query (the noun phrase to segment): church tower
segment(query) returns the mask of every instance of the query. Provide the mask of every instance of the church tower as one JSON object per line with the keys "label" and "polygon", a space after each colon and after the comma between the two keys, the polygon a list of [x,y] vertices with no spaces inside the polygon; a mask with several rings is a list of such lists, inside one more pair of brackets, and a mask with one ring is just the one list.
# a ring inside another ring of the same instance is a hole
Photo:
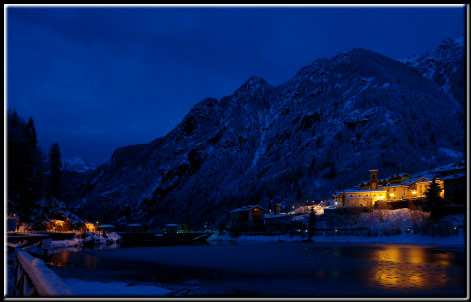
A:
{"label": "church tower", "polygon": [[377,181],[378,170],[376,169],[374,170],[369,170],[370,176],[370,189],[375,190],[377,189],[377,185],[378,179]]}

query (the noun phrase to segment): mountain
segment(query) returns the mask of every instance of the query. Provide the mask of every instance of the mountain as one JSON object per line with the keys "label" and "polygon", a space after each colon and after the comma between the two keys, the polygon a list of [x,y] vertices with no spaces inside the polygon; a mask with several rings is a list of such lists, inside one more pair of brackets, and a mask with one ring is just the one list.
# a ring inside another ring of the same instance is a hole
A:
{"label": "mountain", "polygon": [[[379,177],[405,172],[412,173],[424,170],[459,159],[465,152],[464,125],[456,114],[464,111],[459,93],[440,84],[443,78],[428,77],[425,66],[436,71],[442,64],[426,64],[426,59],[419,59],[409,64],[397,61],[366,49],[355,49],[329,58],[319,59],[301,69],[293,78],[278,86],[272,86],[262,78],[252,77],[232,94],[221,99],[207,98],[196,104],[184,118],[170,133],[149,143],[117,148],[108,163],[99,167],[74,187],[69,201],[80,216],[112,222],[122,216],[121,210],[126,203],[132,207],[132,219],[158,226],[169,222],[189,224],[196,228],[206,223],[214,226],[227,221],[229,210],[248,204],[267,206],[272,202],[280,202],[287,206],[299,201],[326,199],[336,190],[356,184],[366,176],[369,169],[379,168]],[[446,55],[447,51],[454,52],[455,47],[443,48],[438,58],[449,61],[450,66],[460,66],[460,56]],[[451,88],[461,84],[459,75],[447,78]]]}
{"label": "mountain", "polygon": [[466,98],[466,79],[465,51],[463,38],[455,39],[449,38],[442,41],[438,46],[423,54],[400,60],[401,61],[417,69],[421,75],[431,80],[435,83],[453,100],[464,106]]}
{"label": "mountain", "polygon": [[62,169],[67,171],[83,173],[90,170],[96,169],[96,165],[87,161],[81,156],[74,156],[76,157],[71,157],[63,160],[63,164]]}

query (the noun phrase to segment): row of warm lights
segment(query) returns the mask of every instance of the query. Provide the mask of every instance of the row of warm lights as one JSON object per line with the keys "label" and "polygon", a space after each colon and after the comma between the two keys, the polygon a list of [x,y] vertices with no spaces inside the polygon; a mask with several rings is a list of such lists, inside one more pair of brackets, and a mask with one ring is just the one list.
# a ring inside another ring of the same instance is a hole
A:
{"label": "row of warm lights", "polygon": [[[457,226],[453,226],[453,229],[456,230],[457,230],[458,227]],[[407,231],[410,231],[410,228],[406,228]]]}

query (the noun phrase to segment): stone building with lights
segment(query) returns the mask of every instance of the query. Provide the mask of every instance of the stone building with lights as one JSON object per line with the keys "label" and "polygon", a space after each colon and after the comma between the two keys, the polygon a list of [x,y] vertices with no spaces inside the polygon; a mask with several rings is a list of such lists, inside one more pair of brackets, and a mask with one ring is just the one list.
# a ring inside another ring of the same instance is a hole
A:
{"label": "stone building with lights", "polygon": [[268,214],[264,216],[264,224],[266,232],[277,232],[284,233],[290,230],[291,225],[292,217],[289,213],[281,213],[280,208],[281,210],[281,204],[275,204]]}
{"label": "stone building with lights", "polygon": [[446,198],[450,201],[457,200],[459,201],[465,191],[466,185],[465,186],[464,163],[460,163],[439,168],[435,170],[425,172],[421,176],[412,178],[409,174],[405,173],[393,175],[388,179],[384,178],[382,180],[378,178],[378,170],[369,170],[370,176],[369,181],[361,183],[358,188],[347,189],[343,191],[333,194],[334,206],[359,207],[374,207],[377,201],[384,202],[425,198],[425,193],[428,189],[434,177],[442,189],[439,196]]}
{"label": "stone building with lights", "polygon": [[234,232],[242,232],[259,231],[263,230],[264,226],[264,221],[265,209],[257,205],[250,205],[235,209],[230,212],[230,230]]}

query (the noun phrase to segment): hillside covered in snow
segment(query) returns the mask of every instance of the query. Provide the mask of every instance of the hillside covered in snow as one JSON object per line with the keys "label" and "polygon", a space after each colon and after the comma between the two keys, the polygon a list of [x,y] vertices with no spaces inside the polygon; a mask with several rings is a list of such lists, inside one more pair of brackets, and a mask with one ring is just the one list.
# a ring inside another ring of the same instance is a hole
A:
{"label": "hillside covered in snow", "polygon": [[230,95],[220,99],[206,98],[194,106],[178,126],[165,136],[146,144],[128,146],[116,149],[108,163],[85,175],[70,191],[67,202],[81,215],[102,221],[112,221],[120,218],[124,204],[131,207],[133,220],[149,222],[154,225],[169,223],[187,223],[197,228],[203,224],[216,225],[227,219],[228,210],[247,204],[291,203],[301,200],[316,200],[328,198],[333,191],[356,184],[367,176],[368,169],[379,168],[383,176],[403,172],[414,173],[459,160],[465,152],[464,126],[464,108],[465,98],[464,47],[454,40],[448,39],[428,53],[404,60],[398,61],[365,49],[356,49],[327,58],[317,59],[311,64],[300,69],[295,76],[279,86],[272,86],[262,78],[252,77]]}

